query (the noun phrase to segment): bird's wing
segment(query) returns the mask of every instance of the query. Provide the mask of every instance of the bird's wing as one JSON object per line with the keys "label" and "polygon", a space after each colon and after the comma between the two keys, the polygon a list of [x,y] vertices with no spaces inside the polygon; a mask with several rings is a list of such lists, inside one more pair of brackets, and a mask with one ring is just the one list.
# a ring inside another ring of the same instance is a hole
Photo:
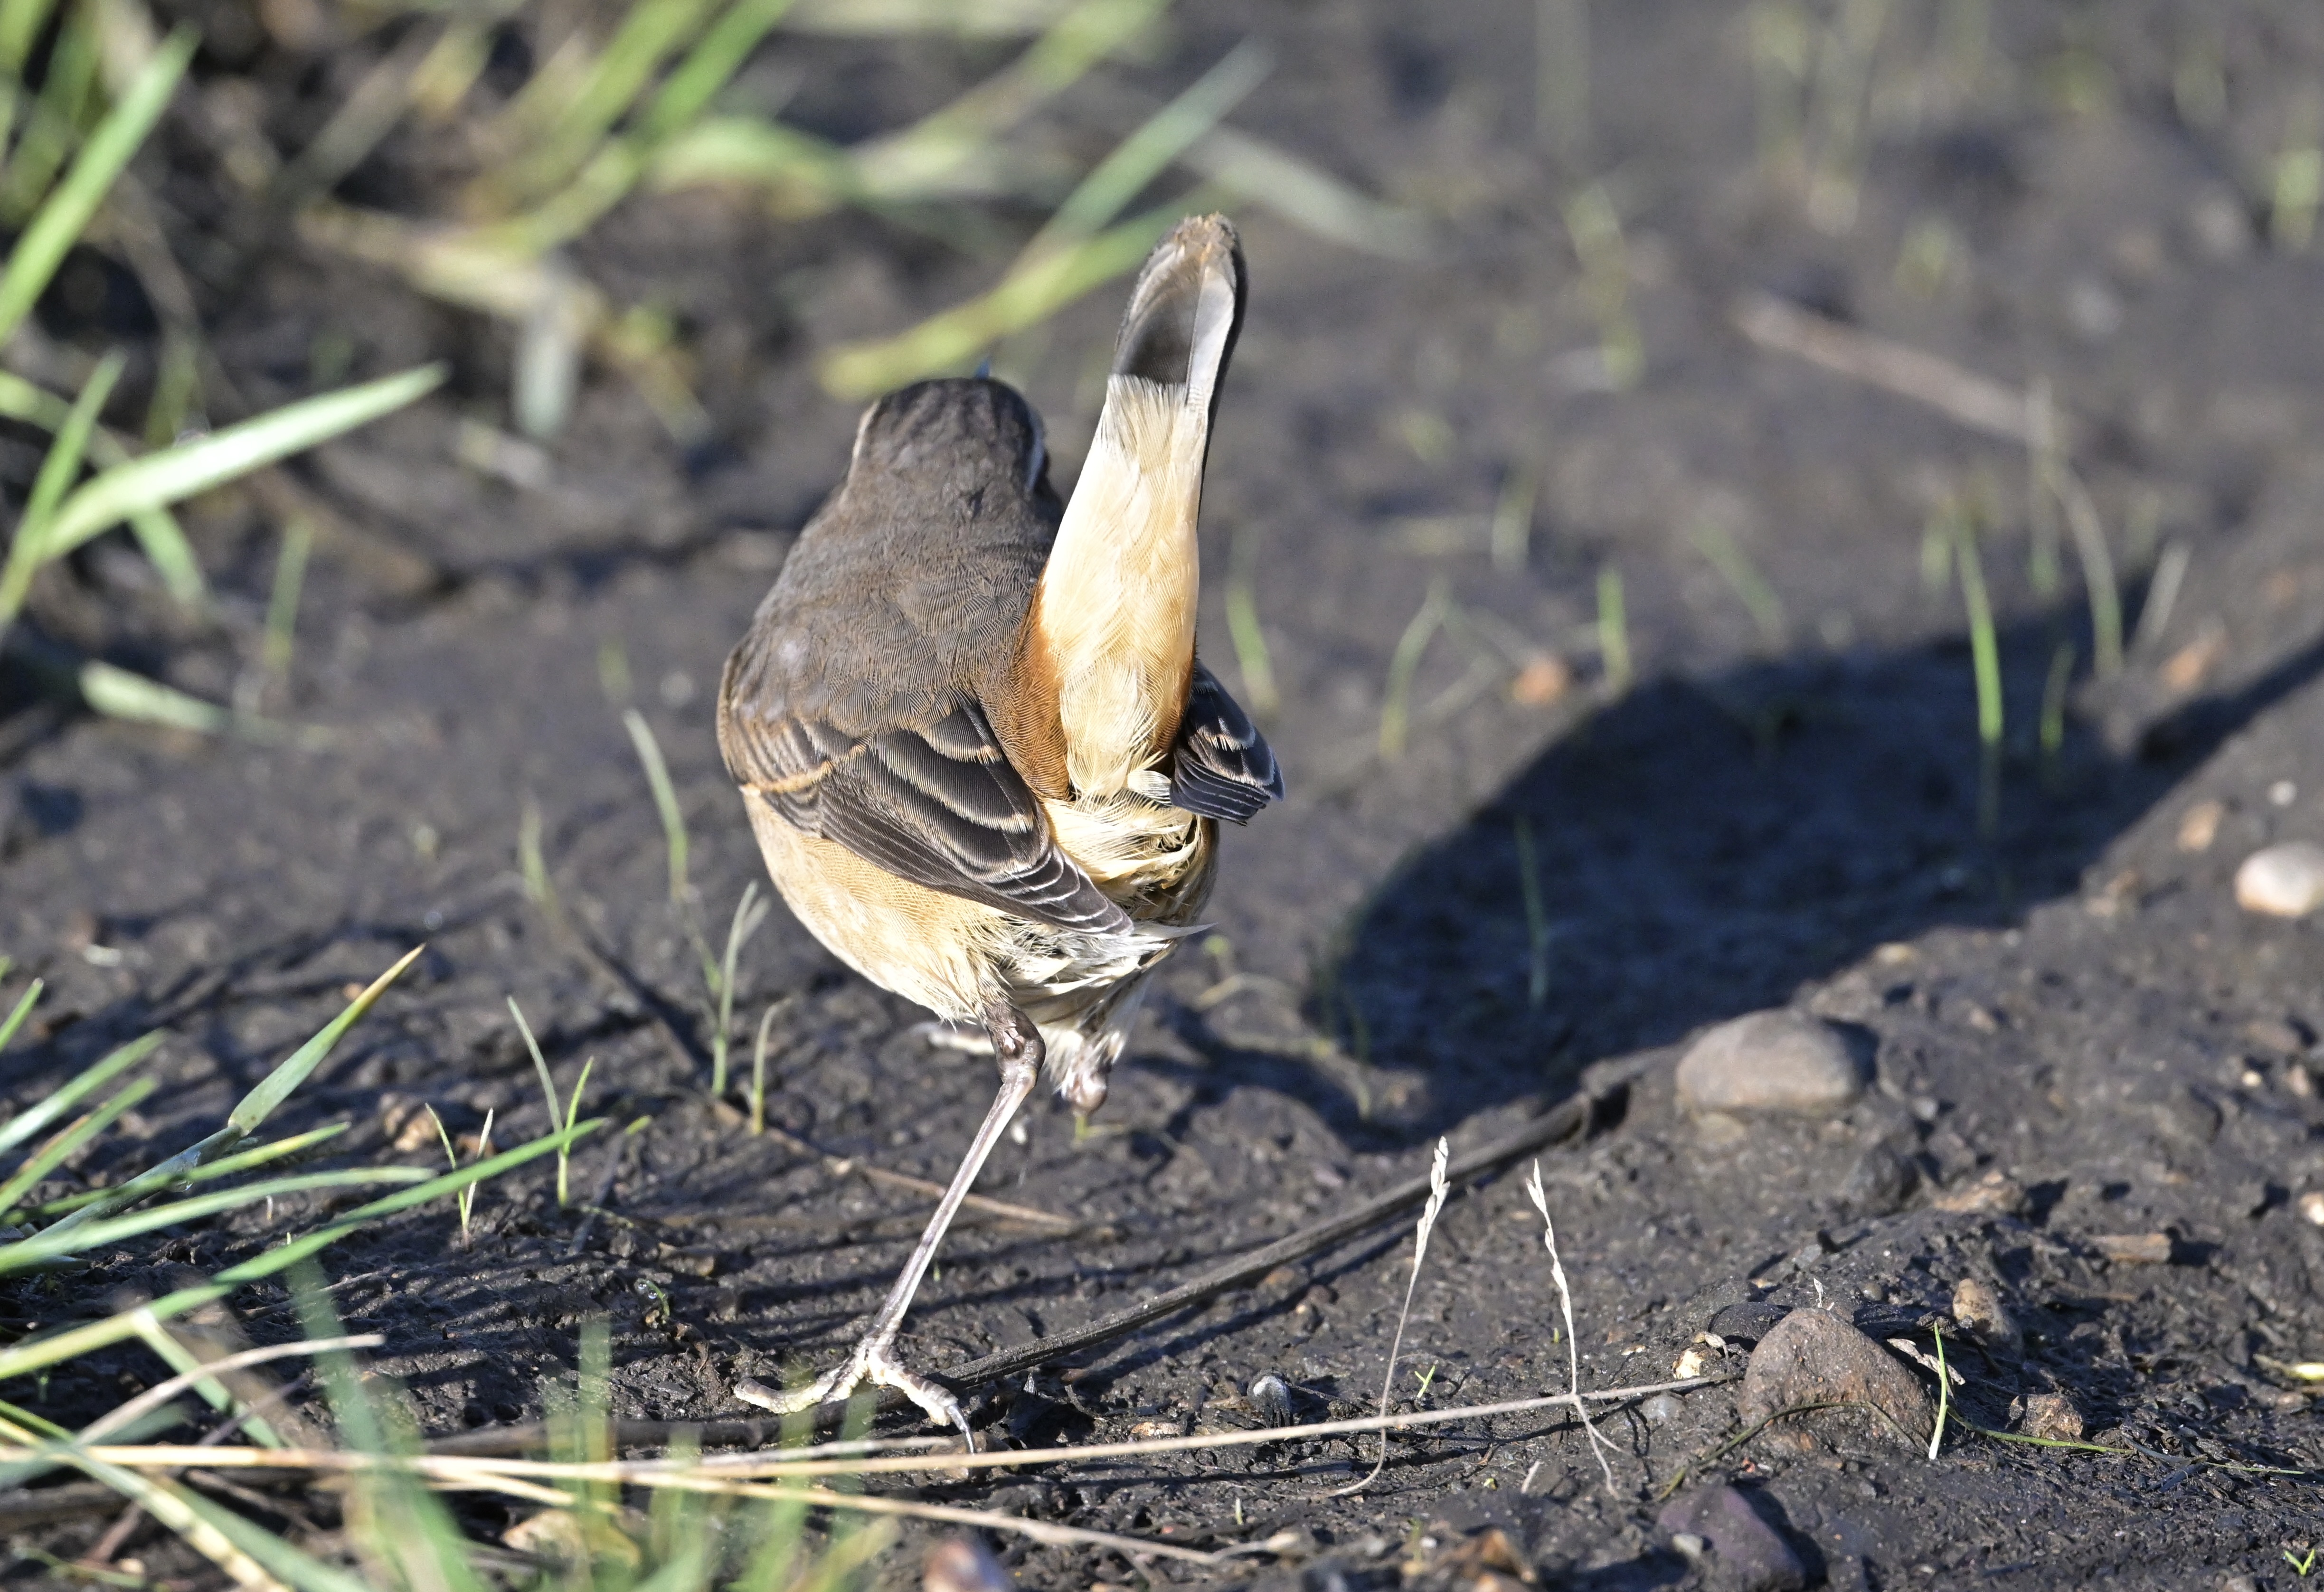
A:
{"label": "bird's wing", "polygon": [[1194,664],[1189,700],[1174,748],[1170,777],[1170,805],[1198,814],[1242,824],[1285,794],[1281,773],[1270,747],[1245,712],[1198,658]]}
{"label": "bird's wing", "polygon": [[981,708],[957,698],[944,711],[857,735],[809,714],[766,711],[757,693],[723,691],[719,737],[730,770],[743,788],[760,793],[795,827],[841,845],[887,871],[927,888],[1062,928],[1093,931],[1127,930],[1130,920],[1056,845],[1035,795],[1007,760]]}

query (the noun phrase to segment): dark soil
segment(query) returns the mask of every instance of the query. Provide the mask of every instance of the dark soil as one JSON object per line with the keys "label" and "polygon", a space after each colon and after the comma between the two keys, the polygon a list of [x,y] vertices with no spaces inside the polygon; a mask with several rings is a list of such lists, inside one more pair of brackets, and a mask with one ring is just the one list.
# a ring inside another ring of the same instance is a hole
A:
{"label": "dark soil", "polygon": [[[2006,1429],[2013,1398],[2066,1393],[2097,1440],[2135,1457],[2006,1445],[1955,1428],[1933,1462],[1877,1432],[1780,1430],[1695,1464],[1738,1428],[1732,1386],[1601,1423],[1613,1491],[1563,1417],[1485,1421],[1397,1440],[1380,1478],[1340,1499],[1374,1451],[1344,1440],[931,1489],[936,1496],[1203,1546],[1295,1533],[1296,1548],[1213,1578],[1277,1588],[1492,1585],[1476,1534],[1496,1525],[1545,1585],[1718,1584],[1655,1524],[1667,1486],[1737,1481],[1812,1574],[1835,1586],[2285,1586],[2319,1540],[2315,1482],[2246,1468],[2324,1466],[2312,1398],[2280,1367],[2324,1357],[2324,1236],[2298,1197],[2324,1187],[2324,1109],[2302,1056],[2324,1026],[2316,923],[2245,915],[2229,880],[2246,854],[2274,838],[2324,838],[2324,253],[2301,253],[2264,197],[2324,65],[2324,15],[2293,2],[1993,7],[1991,49],[1915,117],[1885,94],[1841,235],[1756,159],[1750,22],[1741,7],[1593,6],[1588,171],[1607,174],[1646,356],[1643,382],[1609,394],[1578,382],[1598,326],[1560,207],[1574,183],[1536,140],[1533,9],[1467,1],[1428,7],[1188,5],[1164,53],[1122,78],[1160,94],[1249,33],[1271,41],[1279,65],[1237,121],[1430,219],[1422,260],[1382,260],[1318,240],[1253,208],[1243,225],[1255,296],[1212,456],[1206,652],[1239,681],[1227,640],[1225,575],[1247,575],[1282,689],[1270,732],[1292,797],[1231,841],[1214,907],[1218,941],[1180,955],[1111,1100],[1079,1140],[1046,1102],[982,1185],[1098,1225],[1078,1237],[964,1220],[909,1321],[909,1350],[932,1369],[1115,1310],[1485,1139],[1569,1094],[1585,1065],[1644,1061],[1624,1109],[1544,1162],[1590,1385],[1655,1382],[1711,1323],[1738,1352],[1777,1311],[1818,1304],[1930,1348],[1944,1327],[1967,1378],[1955,1410]],[[720,936],[759,860],[715,754],[709,705],[721,662],[810,511],[836,478],[855,422],[813,382],[814,353],[902,327],[991,281],[991,264],[864,220],[784,225],[696,194],[626,206],[577,252],[617,297],[672,306],[698,356],[714,442],[684,454],[616,375],[595,373],[543,483],[519,488],[458,462],[456,428],[503,419],[508,342],[382,278],[285,243],[204,309],[226,370],[253,407],[305,391],[312,350],[352,346],[355,375],[454,354],[454,389],[298,466],[314,492],[425,569],[327,545],[302,613],[294,678],[275,711],[344,732],[327,748],[208,742],[61,714],[12,680],[0,702],[0,947],[51,981],[33,1042],[0,1075],[17,1101],[157,1023],[171,1082],[130,1124],[134,1142],[75,1169],[117,1174],[208,1129],[226,1104],[364,980],[415,943],[422,959],[283,1116],[290,1127],[352,1119],[350,1163],[395,1156],[390,1094],[423,1098],[472,1132],[488,1109],[503,1145],[547,1119],[505,1000],[528,1012],[561,1083],[595,1058],[586,1111],[609,1124],[577,1154],[597,1219],[559,1208],[540,1170],[487,1187],[464,1248],[449,1208],[343,1242],[326,1257],[334,1299],[438,1434],[536,1417],[585,1321],[610,1314],[617,1413],[652,1420],[744,1413],[729,1396],[843,1352],[918,1230],[925,1205],[797,1154],[706,1101],[709,1013],[620,718],[632,695],[667,749],[693,838],[705,932]],[[997,1436],[1115,1440],[1142,1421],[1221,1429],[1263,1372],[1294,1385],[1302,1413],[1375,1402],[1410,1261],[1402,1227],[1115,1346],[982,1406]],[[990,1062],[933,1048],[779,911],[748,948],[733,1042],[747,1072],[751,1032],[771,1004],[770,1118],[816,1147],[943,1180],[990,1099]],[[2091,681],[2089,620],[2071,554],[2046,594],[2032,575],[2023,451],[1748,343],[1729,327],[1738,293],[1787,294],[2004,382],[2053,382],[2125,575],[2135,642],[2118,679]],[[1562,1387],[1567,1351],[1537,1221],[1512,1177],[1462,1192],[1432,1244],[1395,1392],[1405,1404],[1476,1403]],[[254,654],[275,525],[230,497],[195,518],[226,597],[224,633],[175,634],[125,548],[100,546],[42,593],[49,631],[223,696]],[[1877,1087],[1836,1119],[1706,1134],[1674,1109],[1668,1063],[1707,1024],[1784,1003],[1860,1025],[1877,1037]],[[2007,732],[1997,811],[1981,825],[1971,667],[1958,594],[1926,587],[1921,533],[1949,492],[1990,503]],[[91,1273],[0,1294],[0,1314],[46,1325],[219,1265],[320,1208],[254,1216],[99,1259]],[[984,60],[924,48],[784,44],[817,64],[796,113],[837,134],[932,103]],[[1111,288],[1001,354],[1075,456],[1111,333]],[[1433,582],[1466,624],[1435,639],[1400,758],[1377,746],[1391,651]],[[84,1420],[161,1374],[141,1350],[0,1394]],[[1203,1580],[1185,1567],[1003,1542],[1021,1586]],[[1883,60],[1934,82],[1965,4],[1891,6]],[[550,931],[515,870],[520,819],[536,801],[561,907],[604,964],[592,969]],[[1954,1336],[1955,1284],[1997,1284],[2028,1330],[2022,1358]],[[1624,577],[1637,680],[1606,691],[1591,625],[1600,569]],[[1486,528],[1512,471],[1536,469],[1542,490],[1521,569],[1496,566]],[[1763,575],[1783,612],[1780,639],[1701,550],[1723,537]],[[190,228],[204,176],[196,134],[168,129],[175,165],[154,167]],[[1547,706],[1508,684],[1527,647],[1572,666],[1574,684]],[[2079,662],[2061,747],[2037,737],[2057,645]],[[1941,220],[1964,253],[1917,291],[1906,240]],[[2141,619],[2151,570],[2175,546],[2188,571],[2164,623]],[[260,1287],[238,1302],[254,1337],[295,1330],[285,1294]],[[1537,997],[1518,835],[1537,864],[1546,980]],[[425,190],[391,143],[361,198]],[[314,77],[263,75],[292,137]],[[2109,1261],[2094,1240],[2168,1236],[2163,1264]],[[2024,1193],[2011,1210],[1950,1210],[1990,1173]],[[91,345],[124,330],[53,306],[50,333]],[[18,1541],[79,1551],[104,1521]],[[200,1575],[150,1532],[135,1549],[157,1568]],[[2181,824],[2197,804],[2223,809],[2208,846]],[[2205,113],[2203,62],[2224,67],[2224,111]]]}

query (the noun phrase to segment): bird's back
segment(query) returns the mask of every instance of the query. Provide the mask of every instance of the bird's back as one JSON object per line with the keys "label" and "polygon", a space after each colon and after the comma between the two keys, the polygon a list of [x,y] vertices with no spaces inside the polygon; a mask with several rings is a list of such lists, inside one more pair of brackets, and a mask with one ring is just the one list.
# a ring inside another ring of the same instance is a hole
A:
{"label": "bird's back", "polygon": [[1038,421],[1015,391],[992,381],[927,382],[890,395],[865,416],[846,480],[801,534],[730,668],[725,695],[769,718],[811,717],[853,734],[942,717],[961,693],[983,697],[1013,651],[1063,511],[1046,479]]}

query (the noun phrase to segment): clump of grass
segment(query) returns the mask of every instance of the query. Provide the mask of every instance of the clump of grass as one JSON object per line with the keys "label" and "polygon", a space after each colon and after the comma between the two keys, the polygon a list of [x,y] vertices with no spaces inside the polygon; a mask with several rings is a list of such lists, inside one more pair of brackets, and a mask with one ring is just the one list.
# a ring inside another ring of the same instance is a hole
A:
{"label": "clump of grass", "polygon": [[[100,421],[125,363],[117,351],[99,359],[80,391],[69,401],[14,374],[0,376],[0,414],[51,432],[52,439],[0,564],[0,646],[102,713],[207,732],[258,727],[255,721],[106,665],[62,659],[50,643],[31,644],[14,631],[39,573],[102,532],[125,521],[167,590],[182,603],[198,604],[207,594],[198,562],[170,507],[412,402],[442,379],[432,368],[303,400],[139,456]],[[89,234],[135,152],[158,123],[186,72],[197,43],[190,29],[149,43],[132,27],[100,35],[102,7],[73,6],[60,20],[42,86],[0,184],[0,217],[21,230],[0,273],[0,342],[13,335],[51,284],[69,252]],[[19,104],[27,93],[22,77],[47,16],[46,6],[10,7],[0,41],[0,97]],[[184,410],[185,339],[180,337],[157,384],[149,428]],[[119,95],[100,110],[99,61]]]}
{"label": "clump of grass", "polygon": [[[344,1124],[254,1145],[247,1143],[410,962],[409,955],[347,1005],[339,1017],[279,1063],[236,1105],[221,1129],[115,1187],[39,1203],[29,1200],[45,1172],[25,1178],[26,1166],[52,1167],[96,1137],[121,1114],[113,1099],[67,1123],[62,1119],[107,1084],[149,1060],[163,1036],[150,1034],[101,1058],[0,1127],[0,1157],[61,1122],[51,1137],[32,1147],[8,1178],[12,1206],[2,1224],[23,1230],[0,1242],[0,1274],[55,1267],[92,1248],[310,1190],[384,1183],[401,1187],[198,1284],[189,1284],[139,1308],[0,1346],[0,1381],[35,1374],[128,1339],[147,1336],[161,1323],[223,1298],[246,1284],[271,1277],[371,1222],[442,1199],[562,1147],[596,1127],[590,1121],[432,1179],[410,1167],[375,1167],[293,1173],[199,1193],[187,1192],[304,1154],[345,1132]],[[17,1032],[40,991],[28,989],[0,1029],[0,1044]]]}

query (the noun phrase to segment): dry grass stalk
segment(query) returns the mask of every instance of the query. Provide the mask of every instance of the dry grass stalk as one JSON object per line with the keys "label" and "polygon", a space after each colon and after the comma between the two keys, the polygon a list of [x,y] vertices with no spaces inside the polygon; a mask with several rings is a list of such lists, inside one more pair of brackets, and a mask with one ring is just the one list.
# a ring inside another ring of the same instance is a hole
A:
{"label": "dry grass stalk", "polygon": [[[1406,1293],[1384,1373],[1379,1417],[1387,1418],[1393,1392],[1393,1378],[1431,1232],[1449,1194],[1449,1140],[1440,1136],[1430,1171],[1431,1190],[1416,1225],[1415,1255]],[[1388,1454],[1388,1430],[1382,1427],[1379,1456],[1371,1471],[1350,1486],[1333,1491],[1332,1496],[1348,1495],[1365,1489],[1383,1471]]]}
{"label": "dry grass stalk", "polygon": [[1580,1387],[1578,1346],[1571,1292],[1555,1242],[1554,1223],[1546,1201],[1538,1158],[1535,1159],[1525,1192],[1545,1220],[1545,1241],[1550,1262],[1553,1280],[1559,1294],[1569,1354],[1570,1388],[1593,1457],[1600,1464],[1609,1494],[1617,1486],[1607,1455],[1609,1446],[1592,1423]]}

